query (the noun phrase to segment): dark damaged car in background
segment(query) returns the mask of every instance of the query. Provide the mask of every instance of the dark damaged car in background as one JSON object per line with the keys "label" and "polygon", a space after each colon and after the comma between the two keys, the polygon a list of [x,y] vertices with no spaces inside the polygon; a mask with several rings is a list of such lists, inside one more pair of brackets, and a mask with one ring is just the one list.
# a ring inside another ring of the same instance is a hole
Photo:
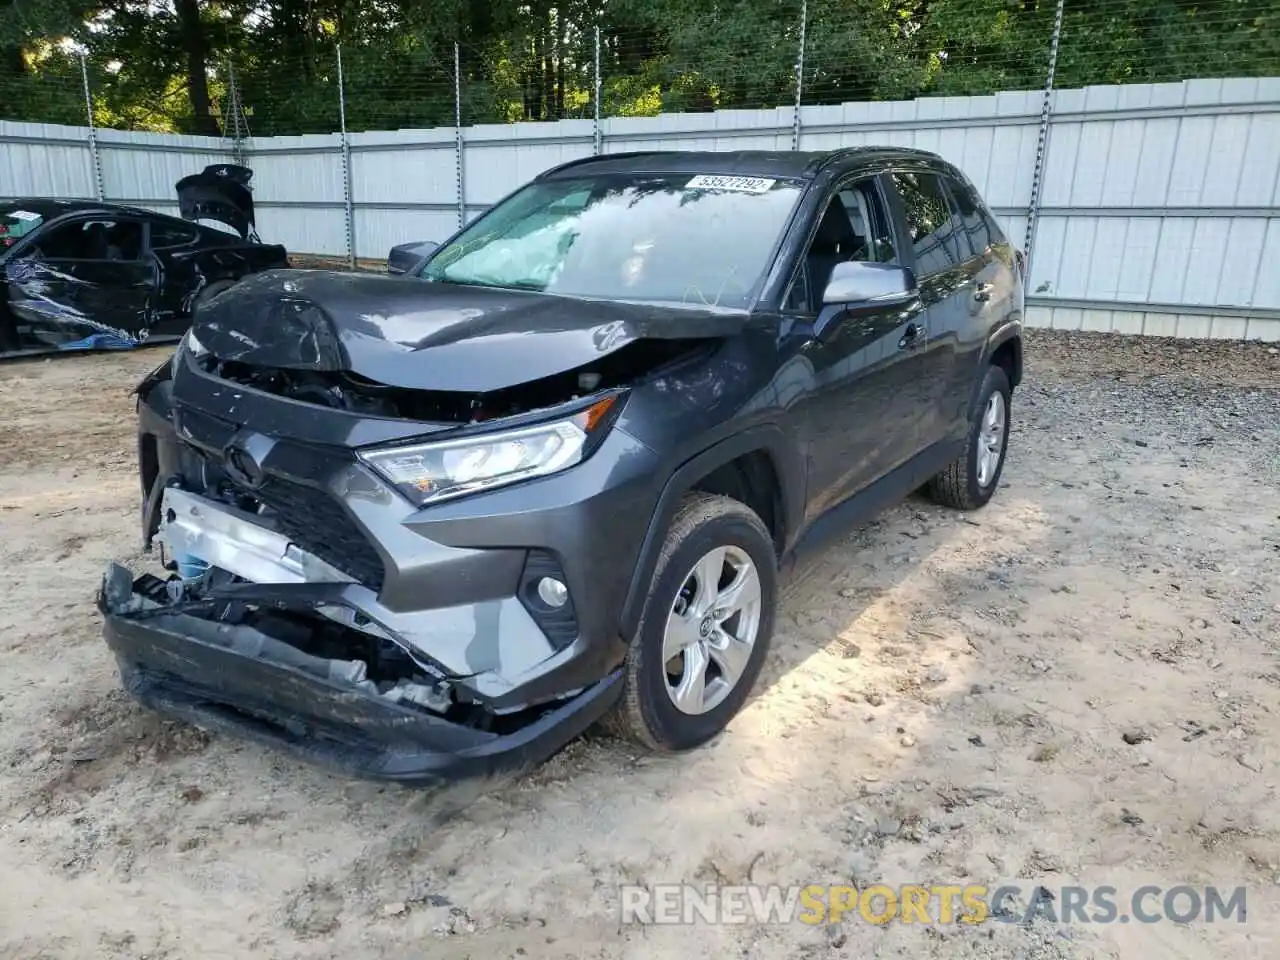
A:
{"label": "dark damaged car in background", "polygon": [[413,782],[527,766],[548,756],[599,718],[652,749],[690,749],[720,732],[754,688],[773,633],[779,564],[921,487],[956,509],[981,508],[995,493],[1006,454],[1012,393],[1022,377],[1023,263],[968,179],[928,152],[863,148],[831,153],[642,153],[578,160],[537,177],[398,276],[295,270],[261,272],[204,303],[175,355],[139,385],[139,446],[145,543],[160,545],[155,573],[109,565],[98,601],[125,687],[144,704],[199,725],[275,744],[356,775]]}
{"label": "dark damaged car in background", "polygon": [[256,233],[250,181],[253,171],[234,164],[215,164],[176,183],[181,218],[112,203],[26,198],[0,201],[0,357],[86,349],[129,349],[144,341],[173,339],[185,333],[196,304],[253,272],[289,265],[285,248],[261,243]]}

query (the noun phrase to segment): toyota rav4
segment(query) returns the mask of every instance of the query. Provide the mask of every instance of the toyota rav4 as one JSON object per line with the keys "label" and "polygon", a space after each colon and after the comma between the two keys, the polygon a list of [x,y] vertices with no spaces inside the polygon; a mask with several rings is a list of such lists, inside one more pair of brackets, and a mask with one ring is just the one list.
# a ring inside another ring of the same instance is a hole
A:
{"label": "toyota rav4", "polygon": [[1023,263],[967,177],[934,154],[901,149],[861,148],[825,153],[632,153],[577,160],[544,173],[516,192],[394,276],[290,269],[256,274],[203,303],[175,355],[138,385],[144,541],[161,547],[156,574],[109,566],[98,601],[125,686],[143,703],[191,722],[275,743],[360,776],[418,782],[537,763],[601,718],[653,749],[691,749],[721,731],[753,690],[773,634],[780,562],[922,487],[951,508],[978,509],[994,495],[1005,458],[1012,392],[1022,378]]}

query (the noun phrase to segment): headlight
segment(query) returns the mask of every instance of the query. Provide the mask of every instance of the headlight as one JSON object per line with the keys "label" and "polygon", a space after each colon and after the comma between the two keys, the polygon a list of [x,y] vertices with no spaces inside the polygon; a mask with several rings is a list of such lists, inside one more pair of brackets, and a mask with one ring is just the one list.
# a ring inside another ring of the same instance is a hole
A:
{"label": "headlight", "polygon": [[557,472],[581,462],[592,449],[594,441],[605,432],[615,413],[616,396],[607,396],[573,417],[523,428],[447,441],[366,451],[360,454],[361,459],[415,504],[422,505]]}

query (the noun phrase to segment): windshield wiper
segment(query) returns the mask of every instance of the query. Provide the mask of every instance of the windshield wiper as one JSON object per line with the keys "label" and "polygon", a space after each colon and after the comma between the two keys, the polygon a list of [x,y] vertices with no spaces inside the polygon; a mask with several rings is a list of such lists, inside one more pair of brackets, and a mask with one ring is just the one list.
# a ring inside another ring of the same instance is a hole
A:
{"label": "windshield wiper", "polygon": [[501,289],[524,290],[536,292],[541,292],[545,289],[545,285],[536,281],[526,280],[507,283],[500,283],[474,279],[459,279],[441,275],[436,281],[462,286],[480,287],[494,289]]}

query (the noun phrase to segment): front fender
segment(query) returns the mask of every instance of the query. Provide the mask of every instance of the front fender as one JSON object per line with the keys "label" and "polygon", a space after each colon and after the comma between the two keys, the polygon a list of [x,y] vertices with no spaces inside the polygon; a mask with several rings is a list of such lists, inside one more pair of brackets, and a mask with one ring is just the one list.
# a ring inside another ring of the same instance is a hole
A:
{"label": "front fender", "polygon": [[647,528],[633,572],[621,613],[620,630],[624,638],[630,639],[638,628],[663,542],[682,498],[700,480],[718,468],[744,455],[761,452],[768,456],[780,486],[779,503],[782,514],[784,548],[789,546],[800,528],[803,511],[805,475],[802,461],[790,447],[782,429],[776,425],[768,424],[754,427],[725,439],[698,453],[682,463],[665,483]]}

